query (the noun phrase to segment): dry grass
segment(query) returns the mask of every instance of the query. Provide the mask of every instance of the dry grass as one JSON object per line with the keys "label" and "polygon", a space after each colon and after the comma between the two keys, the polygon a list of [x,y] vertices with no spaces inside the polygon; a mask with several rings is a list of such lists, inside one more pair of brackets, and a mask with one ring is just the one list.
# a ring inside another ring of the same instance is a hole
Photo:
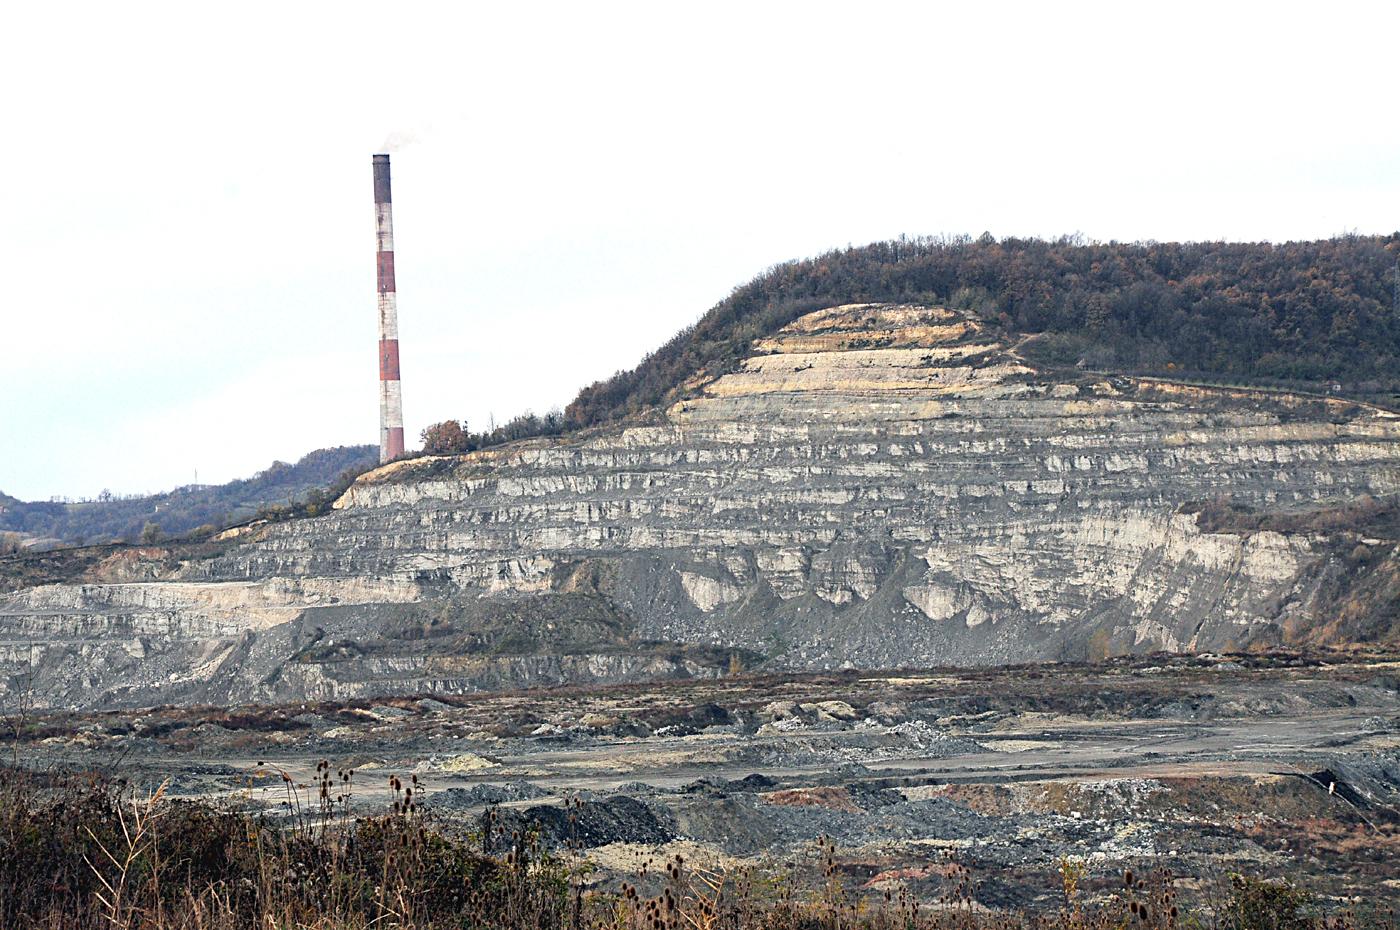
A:
{"label": "dry grass", "polygon": [[36,776],[11,769],[0,771],[0,927],[172,929],[177,928],[310,927],[325,928],[458,926],[457,914],[475,913],[489,926],[526,926],[497,919],[533,906],[543,919],[550,901],[540,893],[556,886],[553,863],[518,857],[513,865],[475,853],[426,828],[416,802],[417,785],[394,782],[397,799],[392,814],[356,819],[348,812],[354,775],[321,766],[317,784],[304,789],[280,772],[286,791],[287,822],[201,803],[168,800],[159,792],[141,797],[104,778],[80,776]]}

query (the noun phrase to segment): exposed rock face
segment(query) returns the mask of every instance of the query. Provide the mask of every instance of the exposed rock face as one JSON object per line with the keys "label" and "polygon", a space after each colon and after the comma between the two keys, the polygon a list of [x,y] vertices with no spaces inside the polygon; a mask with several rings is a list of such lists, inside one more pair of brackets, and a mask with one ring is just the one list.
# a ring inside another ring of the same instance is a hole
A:
{"label": "exposed rock face", "polygon": [[[731,651],[781,667],[889,666],[1095,657],[1124,651],[1228,649],[1266,638],[1308,638],[1344,579],[1394,560],[1395,539],[1371,539],[1360,567],[1337,562],[1347,532],[1203,531],[1188,505],[1223,498],[1256,510],[1303,510],[1400,493],[1400,417],[1343,402],[1135,380],[1055,377],[1035,370],[961,313],[916,307],[855,305],[814,312],[759,343],[738,370],[694,381],[689,396],[648,424],[392,465],[362,477],[325,517],[256,528],[216,557],[189,562],[155,582],[42,586],[0,598],[0,660],[13,688],[30,667],[38,694],[58,703],[318,696],[721,672]],[[691,648],[642,646],[658,640]]]}

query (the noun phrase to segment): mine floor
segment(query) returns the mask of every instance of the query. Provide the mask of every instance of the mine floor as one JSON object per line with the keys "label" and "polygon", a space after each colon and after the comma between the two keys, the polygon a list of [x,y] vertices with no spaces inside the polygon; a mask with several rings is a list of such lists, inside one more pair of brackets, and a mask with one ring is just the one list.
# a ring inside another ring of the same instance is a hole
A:
{"label": "mine floor", "polygon": [[[936,897],[955,863],[972,870],[978,899],[987,906],[1058,907],[1056,871],[1064,857],[1082,857],[1090,871],[1090,894],[1108,894],[1123,869],[1169,869],[1186,893],[1209,897],[1234,872],[1295,879],[1335,907],[1372,907],[1400,903],[1400,661],[1387,654],[1127,658],[1101,666],[1055,665],[990,669],[776,675],[460,696],[435,695],[296,705],[36,715],[26,721],[16,757],[31,766],[109,766],[143,787],[169,779],[171,793],[285,812],[284,771],[299,785],[314,785],[318,761],[354,773],[351,810],[366,814],[390,804],[389,777],[419,778],[424,811],[445,829],[473,833],[493,806],[502,829],[537,828],[548,843],[580,849],[607,877],[677,851],[719,865],[814,871],[816,843],[834,840],[841,874],[853,886],[877,890],[897,882]],[[582,802],[564,817],[561,800]]]}

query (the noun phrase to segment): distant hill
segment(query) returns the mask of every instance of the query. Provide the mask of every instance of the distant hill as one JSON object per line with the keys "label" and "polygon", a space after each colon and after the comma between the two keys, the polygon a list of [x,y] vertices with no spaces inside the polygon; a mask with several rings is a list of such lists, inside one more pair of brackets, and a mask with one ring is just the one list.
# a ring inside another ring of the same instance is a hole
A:
{"label": "distant hill", "polygon": [[218,485],[187,486],[162,494],[78,502],[25,502],[0,493],[0,532],[18,533],[54,544],[89,544],[138,540],[148,523],[156,525],[163,536],[179,536],[205,526],[220,528],[252,517],[265,508],[287,506],[320,494],[326,496],[378,461],[378,448],[370,445],[333,447],[312,452],[293,464],[278,461],[252,477]]}
{"label": "distant hill", "polygon": [[1023,350],[1041,364],[1326,391],[1393,403],[1400,384],[1400,232],[1385,236],[1345,236],[1321,241],[1281,243],[1086,243],[1076,239],[921,239],[881,242],[778,265],[736,291],[633,368],[585,388],[564,413],[571,426],[589,426],[658,406],[701,369],[720,374],[747,354],[751,341],[819,308],[853,302],[911,302],[970,310],[1006,335],[1036,334]]}

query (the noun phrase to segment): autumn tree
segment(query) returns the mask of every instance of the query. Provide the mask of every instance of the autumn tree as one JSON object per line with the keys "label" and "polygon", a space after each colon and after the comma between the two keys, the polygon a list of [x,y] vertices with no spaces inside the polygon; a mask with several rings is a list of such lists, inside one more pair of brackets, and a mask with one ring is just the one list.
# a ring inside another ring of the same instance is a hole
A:
{"label": "autumn tree", "polygon": [[474,448],[470,435],[464,428],[463,424],[457,420],[448,420],[426,427],[421,434],[421,439],[425,453],[437,455],[456,455],[470,452]]}

